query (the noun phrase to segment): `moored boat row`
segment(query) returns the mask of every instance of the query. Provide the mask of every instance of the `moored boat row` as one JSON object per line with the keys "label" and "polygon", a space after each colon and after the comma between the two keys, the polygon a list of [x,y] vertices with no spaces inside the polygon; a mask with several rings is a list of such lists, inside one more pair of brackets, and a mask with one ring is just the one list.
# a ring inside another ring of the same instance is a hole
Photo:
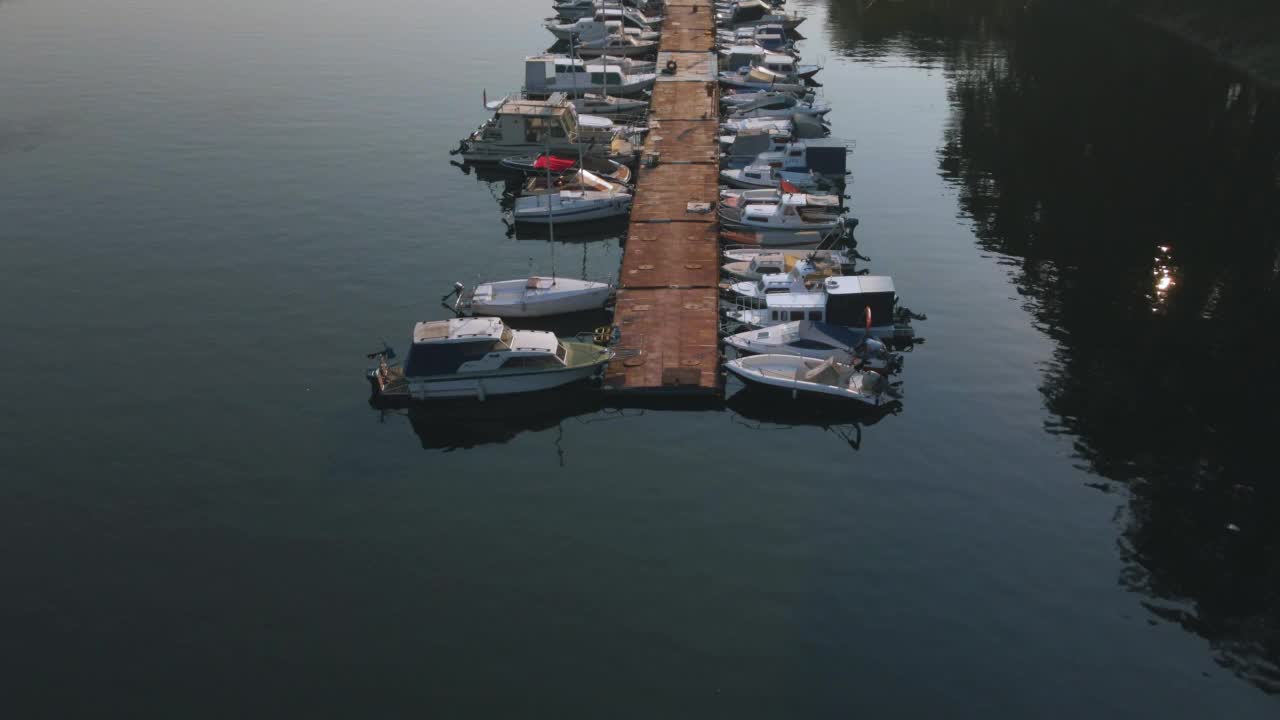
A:
{"label": "moored boat row", "polygon": [[[830,106],[816,88],[821,65],[803,62],[797,47],[803,16],[785,11],[781,0],[734,0],[715,3],[721,192],[714,208],[724,253],[721,305],[727,371],[753,386],[874,405],[901,399],[902,348],[917,340],[911,321],[923,318],[900,306],[892,277],[868,275],[851,233],[858,223],[846,204],[851,143],[830,137]],[[658,0],[560,0],[546,28],[559,42],[548,51],[525,57],[524,88],[484,107],[492,115],[453,150],[468,166],[504,174],[509,220],[517,226],[539,226],[549,234],[630,216],[636,160],[648,128],[645,116],[659,73],[655,61],[665,7]],[[548,389],[601,376],[625,327],[603,325],[572,339],[507,326],[506,321],[607,313],[616,288],[612,282],[559,276],[552,243],[550,272],[456,286],[444,304],[457,318],[417,323],[406,365],[396,366],[388,349],[371,355],[379,364],[368,375],[381,399],[478,398]]]}

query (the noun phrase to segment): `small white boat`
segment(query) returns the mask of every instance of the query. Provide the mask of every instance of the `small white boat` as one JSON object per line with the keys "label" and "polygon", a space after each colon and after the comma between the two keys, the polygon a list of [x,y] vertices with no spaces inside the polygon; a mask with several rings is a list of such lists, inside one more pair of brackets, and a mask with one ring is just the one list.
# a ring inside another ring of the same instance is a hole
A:
{"label": "small white boat", "polygon": [[903,355],[889,351],[885,343],[869,335],[863,330],[809,321],[797,321],[762,329],[748,330],[726,337],[726,344],[743,354],[769,354],[792,355],[820,360],[833,359],[837,362],[877,371],[886,376],[902,371]]}
{"label": "small white boat", "polygon": [[774,91],[759,92],[725,96],[721,101],[726,107],[725,120],[732,120],[769,117],[774,118],[790,118],[800,114],[820,118],[830,111],[830,105],[810,94],[800,97],[791,93]]}
{"label": "small white boat", "polygon": [[[720,195],[722,204],[731,205],[740,207],[752,204],[781,202],[783,197],[791,191],[778,188],[745,189],[721,188]],[[835,209],[841,209],[840,202],[840,196],[828,193],[807,193],[805,197],[806,205],[812,207],[819,207]]]}
{"label": "small white boat", "polygon": [[580,113],[588,113],[601,116],[640,113],[647,110],[649,103],[647,99],[637,98],[623,98],[610,95],[600,95],[587,93],[572,102]]}
{"label": "small white boat", "polygon": [[732,263],[745,262],[763,262],[767,255],[783,259],[800,259],[804,258],[842,264],[852,267],[855,257],[846,251],[829,249],[821,250],[775,250],[766,248],[747,246],[731,246],[725,248],[722,253],[725,259]]}
{"label": "small white boat", "polygon": [[[778,251],[756,252],[746,259],[732,260],[722,265],[722,271],[732,279],[744,281],[758,281],[767,276],[790,272],[799,262],[809,262],[823,275],[845,274],[855,272],[854,259],[842,251],[826,250],[784,252]],[[733,255],[727,252],[725,257],[734,257],[739,251],[735,251]]]}
{"label": "small white boat", "polygon": [[550,332],[513,330],[496,318],[460,318],[417,323],[413,332],[413,341],[404,367],[392,366],[389,361],[393,354],[388,350],[372,355],[379,365],[366,373],[376,398],[385,401],[423,400],[453,398],[474,398],[482,401],[489,396],[534,392],[559,387],[600,375],[613,355],[610,349],[593,344],[559,339]]}
{"label": "small white boat", "polygon": [[593,39],[580,39],[577,43],[576,50],[579,56],[586,58],[592,58],[604,55],[613,56],[633,57],[656,53],[658,44],[656,40],[639,39],[623,33],[619,30]]}
{"label": "small white boat", "polygon": [[721,201],[718,211],[722,226],[730,228],[767,231],[774,230],[804,230],[829,231],[843,224],[842,209],[824,199],[810,203],[806,194],[788,192],[781,195],[779,201],[750,202],[740,197]]}
{"label": "small white boat", "polygon": [[603,309],[614,289],[607,283],[557,277],[534,276],[526,278],[480,283],[472,291],[460,291],[454,307],[456,311],[478,315],[511,318],[542,317]]}
{"label": "small white boat", "polygon": [[829,265],[821,272],[816,265],[805,260],[800,260],[788,272],[764,275],[755,281],[745,280],[729,284],[729,290],[738,296],[748,300],[763,301],[769,295],[775,293],[801,293],[819,291],[824,278],[832,274]]}
{"label": "small white boat", "polygon": [[552,176],[549,184],[547,177],[535,174],[527,179],[520,192],[520,196],[527,196],[567,190],[609,192],[614,191],[624,191],[628,189],[626,184],[587,171],[571,170],[559,176]]}
{"label": "small white boat", "polygon": [[630,193],[619,191],[565,191],[521,197],[516,199],[512,213],[513,220],[519,223],[540,224],[560,224],[590,222],[626,216],[630,212],[632,200]]}
{"label": "small white boat", "polygon": [[590,18],[582,18],[571,23],[548,22],[545,26],[557,39],[567,41],[572,38],[577,43],[584,43],[596,40],[615,33],[624,34],[638,40],[649,41],[657,41],[660,34],[647,25],[637,25],[634,17],[625,22],[614,17],[607,20],[600,19],[598,14]]}
{"label": "small white boat", "polygon": [[767,249],[792,247],[797,248],[803,247],[808,248],[827,247],[840,240],[850,228],[855,227],[859,221],[855,218],[848,218],[844,227],[840,227],[824,232],[810,230],[790,231],[769,231],[722,229],[721,236],[726,244]]}
{"label": "small white boat", "polygon": [[718,75],[719,82],[725,87],[752,90],[766,90],[804,94],[807,89],[805,85],[797,79],[767,70],[761,67],[752,67],[737,70],[721,71]]}
{"label": "small white boat", "polygon": [[873,407],[901,395],[880,373],[836,362],[830,358],[822,360],[791,355],[768,354],[737,358],[726,362],[726,368],[747,383],[791,392],[795,397],[801,393],[812,396],[825,396],[856,401]]}

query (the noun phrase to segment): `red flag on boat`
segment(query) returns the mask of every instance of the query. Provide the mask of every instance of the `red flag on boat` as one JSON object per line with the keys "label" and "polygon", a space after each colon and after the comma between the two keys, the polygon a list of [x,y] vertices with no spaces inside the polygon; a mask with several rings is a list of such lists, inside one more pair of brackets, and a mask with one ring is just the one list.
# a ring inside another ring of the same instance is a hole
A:
{"label": "red flag on boat", "polygon": [[784,193],[791,193],[796,194],[800,193],[800,189],[794,185],[783,179],[781,182],[781,191]]}

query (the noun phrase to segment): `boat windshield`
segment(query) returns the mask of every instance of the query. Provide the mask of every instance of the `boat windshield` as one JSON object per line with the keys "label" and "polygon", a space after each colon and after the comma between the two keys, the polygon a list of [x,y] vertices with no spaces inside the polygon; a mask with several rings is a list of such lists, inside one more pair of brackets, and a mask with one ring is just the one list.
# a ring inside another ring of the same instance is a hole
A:
{"label": "boat windshield", "polygon": [[567,356],[567,352],[564,343],[557,343],[556,353],[556,357],[563,363],[567,364],[566,360]]}
{"label": "boat windshield", "polygon": [[499,340],[510,349],[513,338],[513,331],[508,327],[505,326]]}

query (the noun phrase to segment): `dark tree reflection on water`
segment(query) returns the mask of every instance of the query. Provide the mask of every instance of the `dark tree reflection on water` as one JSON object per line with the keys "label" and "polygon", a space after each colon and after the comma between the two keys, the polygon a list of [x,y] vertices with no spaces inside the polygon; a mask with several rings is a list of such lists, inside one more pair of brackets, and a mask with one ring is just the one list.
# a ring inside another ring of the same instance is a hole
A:
{"label": "dark tree reflection on water", "polygon": [[896,51],[946,71],[952,116],[939,148],[940,174],[958,189],[962,214],[971,219],[981,248],[1002,255],[1035,323],[1058,343],[1041,388],[1051,419],[1045,430],[1070,436],[1083,467],[1129,489],[1120,547],[1129,568],[1120,581],[1149,597],[1150,611],[1208,639],[1218,661],[1268,692],[1280,692],[1280,478],[1276,468],[1280,306],[1280,101],[1194,51],[1120,17],[1081,11],[1070,3],[987,0],[911,0],[872,3],[831,1],[827,21],[836,46],[854,56]]}

